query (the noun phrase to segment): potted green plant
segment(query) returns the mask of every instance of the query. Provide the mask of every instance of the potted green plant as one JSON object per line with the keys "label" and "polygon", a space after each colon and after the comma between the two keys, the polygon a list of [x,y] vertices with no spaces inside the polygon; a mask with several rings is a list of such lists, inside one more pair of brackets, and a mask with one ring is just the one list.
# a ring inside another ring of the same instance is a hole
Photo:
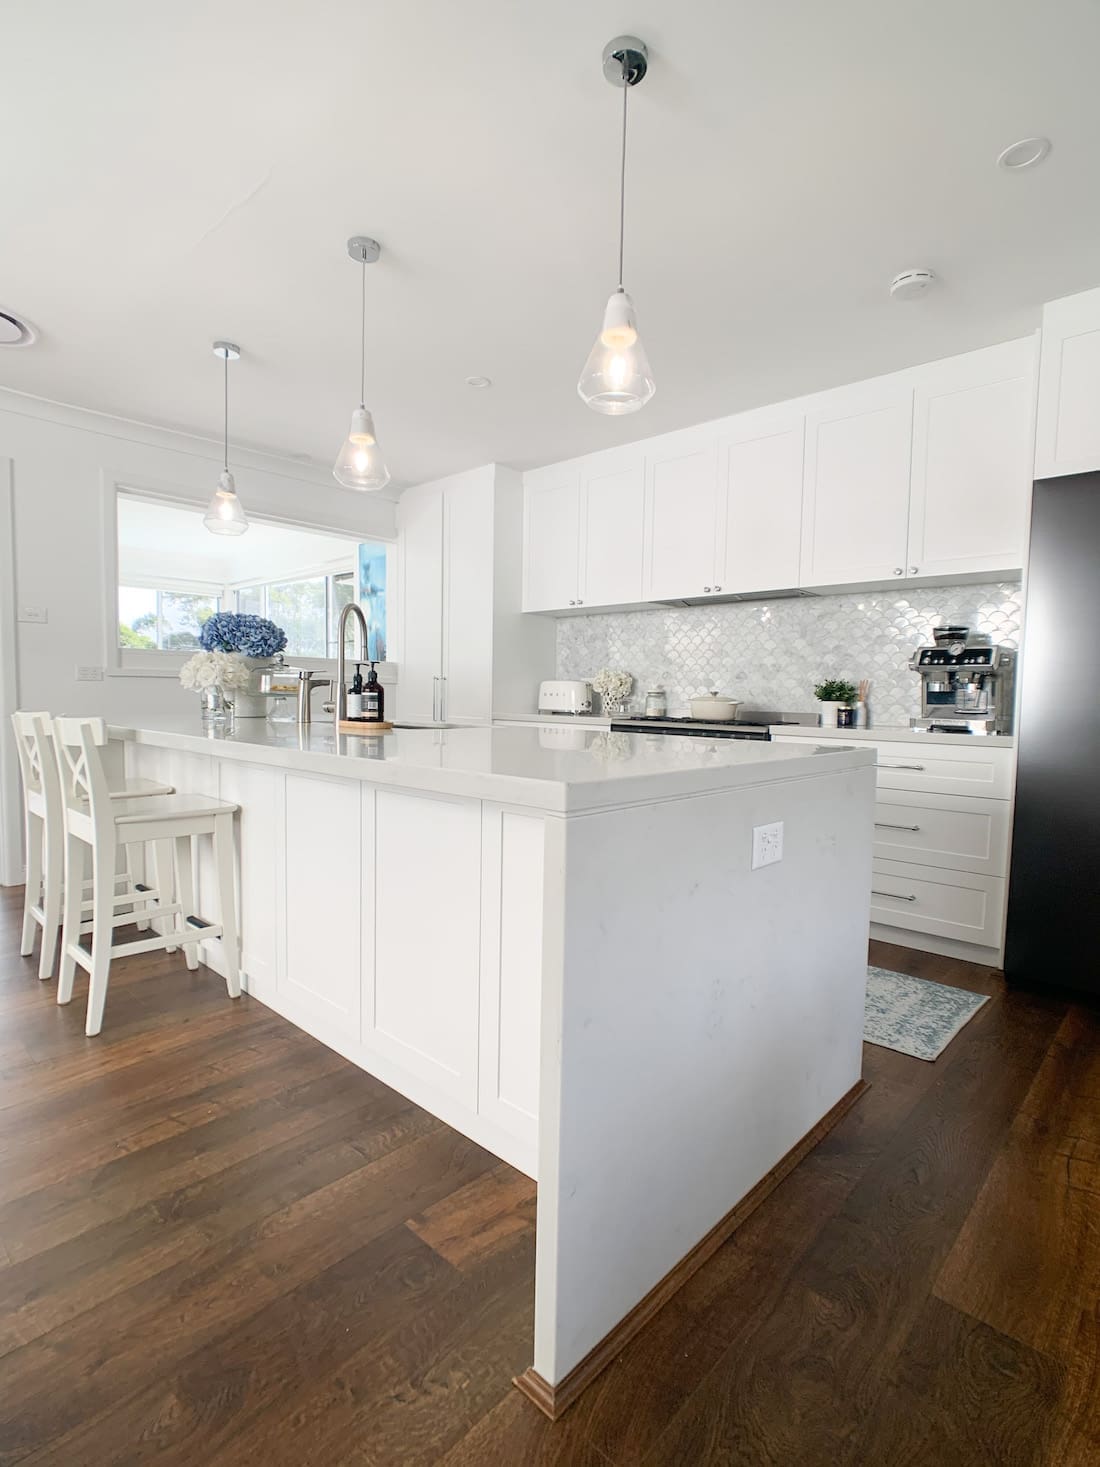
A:
{"label": "potted green plant", "polygon": [[856,699],[857,689],[850,681],[835,679],[825,679],[814,687],[814,696],[820,701],[819,726],[829,728],[838,726],[838,712],[843,707],[850,706]]}

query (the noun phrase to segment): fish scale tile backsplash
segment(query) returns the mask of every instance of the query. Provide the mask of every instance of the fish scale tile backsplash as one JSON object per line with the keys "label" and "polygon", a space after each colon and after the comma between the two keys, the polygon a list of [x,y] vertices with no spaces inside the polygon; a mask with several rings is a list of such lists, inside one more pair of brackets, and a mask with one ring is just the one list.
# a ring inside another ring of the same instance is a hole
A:
{"label": "fish scale tile backsplash", "polygon": [[964,624],[1006,646],[1018,647],[1023,597],[1018,582],[973,585],[908,587],[905,591],[834,595],[584,615],[561,619],[557,625],[557,677],[589,679],[602,667],[627,669],[635,679],[633,701],[639,705],[646,689],[659,683],[666,689],[670,712],[686,712],[687,698],[714,688],[750,707],[791,712],[815,710],[812,687],[823,678],[870,679],[871,720],[879,726],[903,726],[920,713],[919,680],[906,664],[916,646],[931,640],[930,629],[941,623]]}

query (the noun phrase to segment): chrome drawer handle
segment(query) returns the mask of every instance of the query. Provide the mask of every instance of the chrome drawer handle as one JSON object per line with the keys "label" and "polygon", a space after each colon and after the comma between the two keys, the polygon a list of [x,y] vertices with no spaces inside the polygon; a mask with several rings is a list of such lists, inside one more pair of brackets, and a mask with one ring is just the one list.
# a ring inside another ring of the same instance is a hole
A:
{"label": "chrome drawer handle", "polygon": [[917,833],[922,829],[917,825],[908,825],[874,821],[876,829],[877,828],[905,831]]}
{"label": "chrome drawer handle", "polygon": [[925,766],[918,764],[908,764],[900,763],[898,764],[882,764],[878,767],[889,769],[904,770],[918,772],[924,772]]}
{"label": "chrome drawer handle", "polygon": [[893,893],[872,889],[872,895],[891,898],[911,902],[917,902],[917,895],[908,895]]}

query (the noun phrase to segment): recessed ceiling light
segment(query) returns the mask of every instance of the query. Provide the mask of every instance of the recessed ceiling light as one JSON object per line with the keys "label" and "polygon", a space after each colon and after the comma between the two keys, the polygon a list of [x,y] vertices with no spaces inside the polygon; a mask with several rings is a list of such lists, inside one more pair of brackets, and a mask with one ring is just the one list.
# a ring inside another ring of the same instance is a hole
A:
{"label": "recessed ceiling light", "polygon": [[4,308],[0,308],[0,346],[17,347],[30,345],[36,340],[37,332],[29,323]]}
{"label": "recessed ceiling light", "polygon": [[998,155],[997,162],[998,166],[1008,171],[1019,171],[1038,165],[1048,156],[1052,147],[1051,141],[1044,137],[1029,137],[1012,144]]}
{"label": "recessed ceiling light", "polygon": [[889,288],[891,297],[896,300],[912,300],[921,297],[933,284],[936,278],[933,272],[927,269],[910,269],[899,273],[892,281]]}
{"label": "recessed ceiling light", "polygon": [[491,387],[492,383],[491,379],[485,376],[470,376],[465,379],[466,385],[476,389],[485,389]]}

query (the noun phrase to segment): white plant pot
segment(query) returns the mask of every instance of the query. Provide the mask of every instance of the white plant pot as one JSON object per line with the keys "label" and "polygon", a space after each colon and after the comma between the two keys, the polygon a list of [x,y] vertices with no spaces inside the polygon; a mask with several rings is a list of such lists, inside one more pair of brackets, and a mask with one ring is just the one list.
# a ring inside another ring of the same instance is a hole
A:
{"label": "white plant pot", "polygon": [[836,728],[838,724],[838,714],[840,709],[845,706],[842,702],[822,701],[819,706],[819,716],[818,723],[821,728]]}

